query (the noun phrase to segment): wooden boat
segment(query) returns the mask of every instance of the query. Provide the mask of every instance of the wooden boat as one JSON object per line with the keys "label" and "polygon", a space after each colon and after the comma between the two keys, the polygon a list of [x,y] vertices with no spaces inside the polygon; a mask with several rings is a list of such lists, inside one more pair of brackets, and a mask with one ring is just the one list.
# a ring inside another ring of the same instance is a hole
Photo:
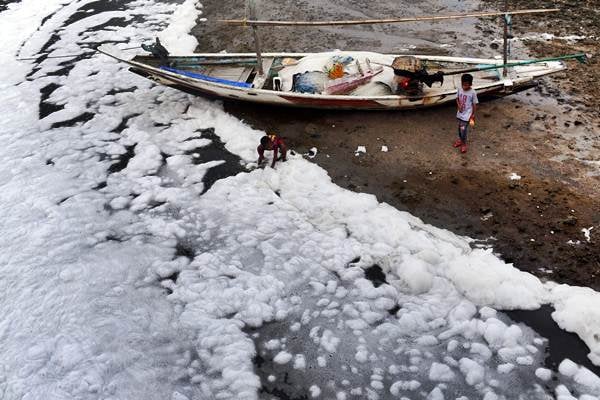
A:
{"label": "wooden boat", "polygon": [[[555,12],[559,9],[507,10],[500,12],[477,12],[464,14],[343,21],[283,21],[257,20],[255,0],[249,0],[248,6],[252,19],[218,21],[230,25],[252,28],[256,53],[214,53],[171,56],[158,40],[155,45],[142,47],[153,55],[132,55],[112,45],[104,45],[98,48],[100,52],[130,65],[131,71],[160,83],[194,94],[219,98],[284,106],[333,109],[396,110],[436,106],[455,101],[462,73],[468,72],[473,75],[473,87],[481,97],[501,97],[534,87],[538,78],[567,69],[562,60],[574,59],[584,63],[587,55],[579,54],[536,60],[509,60],[509,37],[511,16]],[[504,21],[504,36],[503,57],[489,59],[418,55],[410,56],[358,51],[340,51],[320,53],[262,53],[258,28],[264,26],[338,26],[435,21],[466,18],[482,18],[502,16]]]}
{"label": "wooden boat", "polygon": [[[389,67],[398,55],[347,51],[323,53],[263,53],[261,58],[263,74],[259,73],[257,66],[257,55],[253,53],[214,53],[171,56],[164,60],[148,55],[129,54],[112,45],[103,45],[97,50],[131,66],[131,71],[165,85],[198,95],[273,105],[333,109],[391,110],[419,108],[435,106],[455,101],[460,82],[460,74],[445,77],[443,84],[435,83],[430,88],[424,85],[420,93],[411,95],[397,93],[393,83],[393,69]],[[506,77],[501,70],[503,59],[460,58],[456,57],[415,55],[433,73],[440,71],[450,74],[457,70],[485,68],[472,72],[474,79],[473,86],[481,97],[500,97],[531,88],[535,85],[538,78],[564,70],[567,66],[561,61],[542,61],[534,63],[524,60],[525,66],[518,60],[509,61],[508,65],[517,64],[506,68]],[[297,67],[307,63],[306,72],[310,70],[314,60],[329,59],[333,57],[349,57],[360,65],[371,63],[388,66],[360,84],[369,82],[372,90],[365,90],[362,84],[355,91],[345,94],[327,94],[326,90],[320,93],[302,93],[292,90],[293,74],[303,72]]]}

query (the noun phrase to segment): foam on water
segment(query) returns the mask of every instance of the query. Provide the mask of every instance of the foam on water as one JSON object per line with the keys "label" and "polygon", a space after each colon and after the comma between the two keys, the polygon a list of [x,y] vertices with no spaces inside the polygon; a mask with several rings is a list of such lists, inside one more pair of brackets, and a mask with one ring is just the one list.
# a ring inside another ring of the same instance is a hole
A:
{"label": "foam on water", "polygon": [[[160,30],[164,43],[175,43],[179,52],[191,52],[196,42],[185,35],[201,10],[196,0],[177,3],[142,0],[104,4],[102,11],[90,0],[37,2],[25,0],[0,15],[9,45],[3,49],[1,120],[0,181],[1,220],[0,251],[2,318],[0,322],[0,393],[2,398],[111,399],[256,399],[260,388],[268,393],[281,389],[315,398],[460,397],[545,399],[552,391],[561,396],[599,396],[598,377],[576,364],[564,362],[556,373],[542,370],[545,341],[496,313],[494,308],[532,309],[549,302],[557,309],[553,316],[563,328],[577,332],[591,348],[591,360],[600,365],[599,323],[600,295],[588,289],[543,283],[499,260],[490,250],[472,249],[468,240],[428,225],[365,194],[352,193],[334,185],[323,169],[296,156],[272,169],[244,172],[243,164],[255,161],[255,147],[262,134],[226,113],[215,103],[190,97],[130,74],[125,66],[94,53],[75,62],[42,57],[35,64],[15,60],[43,50],[51,55],[78,54],[91,45],[106,42],[140,43],[151,40]],[[222,154],[234,176],[206,180],[207,175],[224,164],[215,154]],[[41,92],[56,109],[40,115]]]}

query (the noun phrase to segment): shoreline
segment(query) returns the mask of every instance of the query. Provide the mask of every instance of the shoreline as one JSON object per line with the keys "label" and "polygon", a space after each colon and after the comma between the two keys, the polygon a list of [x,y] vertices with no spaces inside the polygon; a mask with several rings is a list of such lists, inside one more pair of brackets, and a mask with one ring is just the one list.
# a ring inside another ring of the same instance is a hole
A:
{"label": "shoreline", "polygon": [[[387,112],[337,112],[260,106],[252,104],[225,102],[225,110],[257,129],[276,132],[287,139],[288,146],[301,154],[316,146],[319,153],[311,160],[325,169],[337,185],[354,191],[369,193],[400,210],[409,212],[428,223],[474,239],[481,245],[492,247],[501,258],[542,279],[600,289],[600,249],[597,233],[600,229],[600,168],[594,162],[600,158],[600,118],[577,102],[578,96],[562,88],[560,83],[581,69],[570,63],[571,70],[543,80],[537,88],[502,99],[483,103],[478,111],[477,125],[471,133],[469,153],[461,157],[451,146],[455,138],[454,108],[449,106],[417,111]],[[369,48],[375,52],[413,46],[411,51],[425,53],[468,53],[475,56],[489,56],[493,51],[493,38],[499,34],[498,23],[472,23],[466,20],[459,23],[397,26],[339,30],[263,29],[261,33],[264,48],[286,50],[346,48]],[[225,17],[223,4],[204,1],[204,16],[210,19],[196,26],[193,31],[199,40],[198,51],[221,51],[225,45],[228,51],[252,51],[251,35],[242,30],[213,24],[209,21]],[[262,12],[267,19],[279,12],[281,18],[291,15],[298,18],[317,13],[323,17],[359,17],[351,7],[338,6],[328,9],[317,0],[308,8],[282,3]],[[389,12],[394,6],[384,1],[374,5],[371,14]],[[456,40],[456,33],[461,33],[455,48],[437,45],[431,39],[434,35],[440,44]],[[356,146],[367,146],[367,153],[355,157]],[[589,243],[581,230],[594,227]],[[427,4],[406,12],[427,12]],[[523,177],[518,181],[508,179],[512,172]],[[233,14],[243,16],[243,10],[236,9],[231,2]],[[390,148],[387,153],[380,152],[381,144]],[[454,11],[461,7],[451,3]],[[528,50],[515,48],[515,53]],[[396,42],[388,41],[395,35]]]}

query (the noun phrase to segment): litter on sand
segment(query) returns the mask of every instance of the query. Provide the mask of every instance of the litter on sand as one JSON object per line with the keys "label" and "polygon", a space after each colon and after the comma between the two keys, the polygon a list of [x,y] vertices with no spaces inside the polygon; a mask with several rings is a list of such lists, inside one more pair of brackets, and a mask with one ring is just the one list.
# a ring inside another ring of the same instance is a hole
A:
{"label": "litter on sand", "polygon": [[364,146],[358,146],[356,150],[355,149],[355,154],[358,155],[360,153],[365,153],[366,155],[366,147]]}
{"label": "litter on sand", "polygon": [[591,240],[591,230],[594,228],[592,227],[588,228],[582,228],[582,230],[581,231],[583,232],[585,239],[586,237],[587,242],[590,242]]}

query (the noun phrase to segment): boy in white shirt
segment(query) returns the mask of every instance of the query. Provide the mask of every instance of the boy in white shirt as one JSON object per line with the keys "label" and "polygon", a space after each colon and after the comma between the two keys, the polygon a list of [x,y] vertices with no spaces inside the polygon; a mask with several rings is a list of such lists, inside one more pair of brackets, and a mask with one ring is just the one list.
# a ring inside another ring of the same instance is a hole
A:
{"label": "boy in white shirt", "polygon": [[457,104],[458,134],[458,138],[453,145],[455,147],[460,148],[461,153],[467,153],[467,135],[469,125],[474,126],[476,106],[479,103],[476,91],[472,88],[473,76],[469,74],[464,74],[461,78],[462,87],[458,89],[457,98]]}

